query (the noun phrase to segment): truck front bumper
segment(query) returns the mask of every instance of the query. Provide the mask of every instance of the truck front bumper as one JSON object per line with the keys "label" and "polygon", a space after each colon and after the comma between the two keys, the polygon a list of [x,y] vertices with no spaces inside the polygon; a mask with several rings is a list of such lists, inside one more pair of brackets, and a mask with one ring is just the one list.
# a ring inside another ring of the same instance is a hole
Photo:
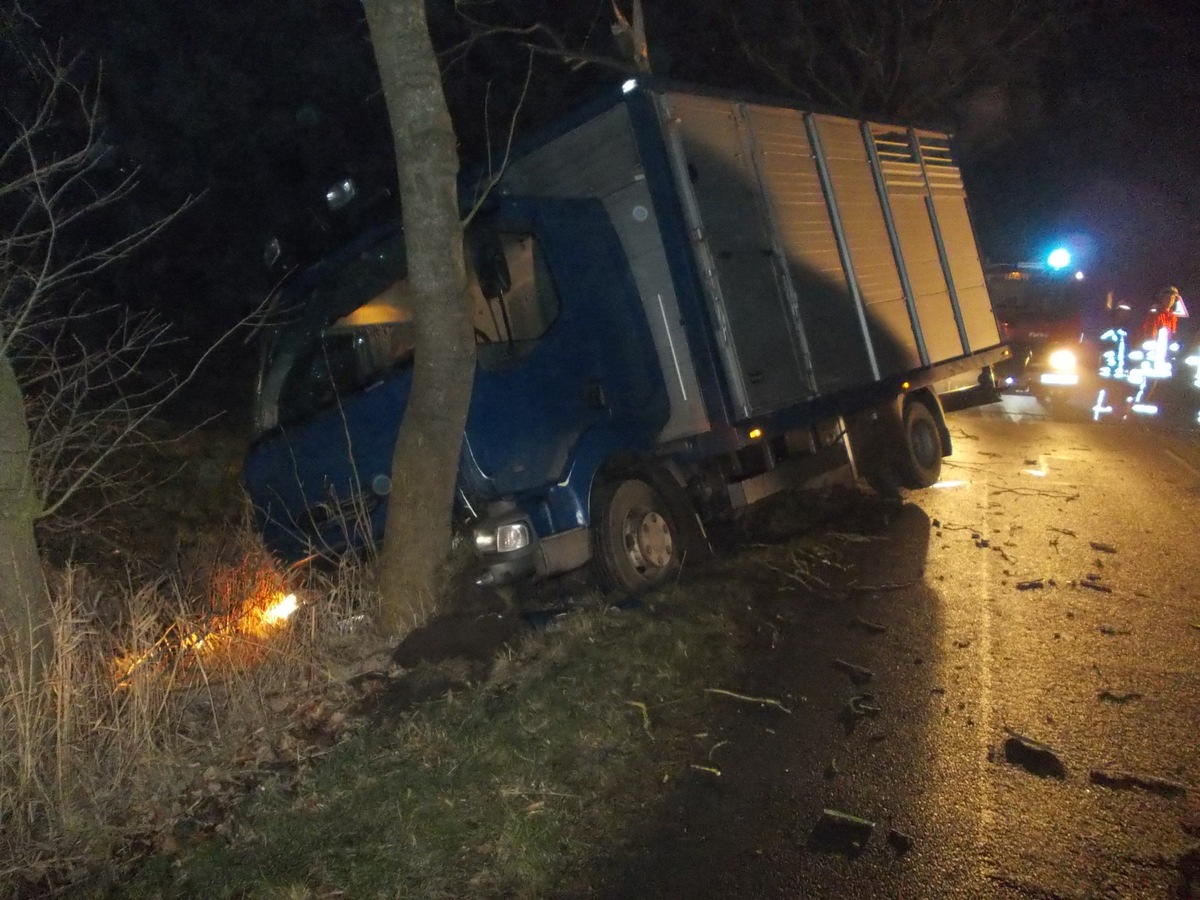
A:
{"label": "truck front bumper", "polygon": [[585,565],[591,558],[591,530],[585,526],[541,538],[537,534],[529,518],[517,510],[479,521],[473,528],[474,544],[482,568],[475,582],[481,585],[497,586],[567,572]]}

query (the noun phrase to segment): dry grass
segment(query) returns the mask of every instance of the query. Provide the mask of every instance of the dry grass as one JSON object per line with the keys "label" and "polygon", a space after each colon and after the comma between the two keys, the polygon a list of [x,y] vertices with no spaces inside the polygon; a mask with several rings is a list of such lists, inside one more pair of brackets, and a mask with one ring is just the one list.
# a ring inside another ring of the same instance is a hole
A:
{"label": "dry grass", "polygon": [[[54,658],[43,683],[31,686],[13,681],[15,668],[0,668],[0,894],[44,891],[120,876],[122,863],[150,851],[172,851],[180,820],[209,831],[221,826],[223,792],[231,802],[244,786],[245,773],[266,764],[297,769],[312,749],[294,735],[298,720],[309,738],[346,725],[324,700],[331,683],[329,668],[344,648],[346,624],[362,613],[365,600],[359,573],[342,572],[340,579],[309,575],[307,583],[275,566],[245,527],[236,539],[192,555],[174,575],[143,584],[95,581],[81,568],[67,567],[54,577]],[[271,614],[280,598],[294,593],[299,606],[285,622]]]}
{"label": "dry grass", "polygon": [[[604,605],[570,614],[500,658],[486,681],[446,695],[344,741],[304,782],[266,790],[240,816],[227,840],[205,842],[183,852],[173,873],[145,871],[128,895],[171,887],[185,896],[228,897],[416,896],[427,898],[478,896],[541,897],[585,887],[600,849],[617,847],[627,827],[665,786],[693,775],[690,763],[706,759],[705,739],[692,725],[712,703],[702,685],[727,682],[737,647],[721,609],[690,589],[654,599],[654,610],[622,611]],[[728,583],[715,588],[730,597]]]}

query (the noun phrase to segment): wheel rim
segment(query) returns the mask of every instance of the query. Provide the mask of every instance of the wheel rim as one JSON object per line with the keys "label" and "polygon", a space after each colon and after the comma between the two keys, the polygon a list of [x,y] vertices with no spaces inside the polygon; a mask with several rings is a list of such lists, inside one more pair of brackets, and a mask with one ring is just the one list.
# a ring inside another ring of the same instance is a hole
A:
{"label": "wheel rim", "polygon": [[927,469],[932,468],[938,461],[940,454],[939,441],[933,426],[925,422],[918,422],[912,430],[911,439],[912,454],[920,466]]}
{"label": "wheel rim", "polygon": [[662,515],[652,510],[633,510],[624,521],[622,530],[623,542],[631,563],[637,571],[642,572],[664,569],[671,563],[673,552],[673,539],[669,525]]}

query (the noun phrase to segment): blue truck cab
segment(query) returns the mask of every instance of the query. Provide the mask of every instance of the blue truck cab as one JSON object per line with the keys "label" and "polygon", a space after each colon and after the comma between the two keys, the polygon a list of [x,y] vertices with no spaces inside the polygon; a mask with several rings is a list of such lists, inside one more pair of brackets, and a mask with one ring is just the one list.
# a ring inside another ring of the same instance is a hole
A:
{"label": "blue truck cab", "polygon": [[[932,485],[950,448],[943,408],[995,399],[989,366],[1008,355],[1000,342],[958,173],[945,135],[631,81],[514,152],[467,231],[478,363],[459,467],[457,508],[478,554],[481,581],[499,583],[569,571],[592,562],[606,586],[634,591],[671,577],[689,553],[703,551],[705,522],[847,465],[883,491]],[[403,235],[383,227],[363,236],[302,276],[282,294],[264,348],[256,406],[257,437],[246,460],[246,481],[267,545],[288,560],[368,545],[384,532],[393,450],[411,382],[412,310],[406,294]],[[464,181],[464,209],[480,200]]]}

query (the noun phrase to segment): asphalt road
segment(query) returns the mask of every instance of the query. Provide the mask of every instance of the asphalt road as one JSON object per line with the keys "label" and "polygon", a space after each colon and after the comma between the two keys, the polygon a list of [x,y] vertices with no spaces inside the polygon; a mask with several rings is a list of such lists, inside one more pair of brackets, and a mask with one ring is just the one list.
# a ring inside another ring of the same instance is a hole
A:
{"label": "asphalt road", "polygon": [[[610,897],[1037,897],[1188,897],[1200,889],[1200,860],[1189,855],[1200,841],[1200,447],[1195,438],[1128,427],[1053,421],[1030,399],[1010,398],[1002,405],[952,416],[954,448],[938,488],[914,494],[905,505],[867,504],[857,530],[871,541],[841,539],[839,551],[848,567],[839,597],[784,597],[761,610],[763,626],[738,688],[756,696],[779,698],[791,711],[743,704],[712,728],[710,762],[720,777],[699,770],[646,818],[636,854],[615,860],[597,884]],[[820,824],[826,808],[874,822],[871,831]],[[836,659],[869,669],[871,678],[856,685]],[[858,716],[847,705],[858,695]]]}

